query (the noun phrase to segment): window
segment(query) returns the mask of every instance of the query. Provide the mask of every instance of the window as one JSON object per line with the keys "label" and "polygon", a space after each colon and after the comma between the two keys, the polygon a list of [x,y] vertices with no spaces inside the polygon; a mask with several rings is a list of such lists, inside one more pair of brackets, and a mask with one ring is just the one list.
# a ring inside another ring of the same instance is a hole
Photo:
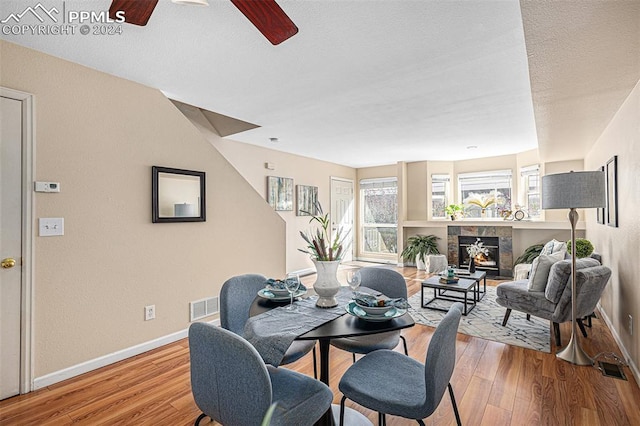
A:
{"label": "window", "polygon": [[[476,218],[485,217],[499,218],[502,210],[511,209],[512,183],[512,174],[511,170],[499,170],[497,171],[492,171],[473,173],[459,174],[458,177],[460,198],[465,205],[465,213],[466,217]],[[478,205],[474,204],[473,201],[477,201]],[[486,206],[483,210],[482,206]]]}
{"label": "window", "polygon": [[431,187],[432,209],[432,218],[446,218],[445,209],[449,202],[449,191],[450,183],[449,175],[445,174],[433,174],[431,177]]}
{"label": "window", "polygon": [[382,178],[380,179],[369,179],[360,181],[361,223],[361,252],[372,254],[397,254],[397,219],[398,215],[397,192],[397,178]]}
{"label": "window", "polygon": [[521,174],[524,191],[523,190],[525,207],[530,218],[540,218],[541,207],[540,186],[540,178],[539,165],[535,165],[521,168]]}

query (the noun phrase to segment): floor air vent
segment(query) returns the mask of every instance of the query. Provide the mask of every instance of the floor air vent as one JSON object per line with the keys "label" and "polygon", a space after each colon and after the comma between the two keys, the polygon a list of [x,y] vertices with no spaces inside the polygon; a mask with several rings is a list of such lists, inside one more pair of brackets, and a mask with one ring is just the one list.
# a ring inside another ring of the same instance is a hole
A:
{"label": "floor air vent", "polygon": [[190,321],[194,321],[214,314],[219,311],[218,302],[218,297],[209,298],[203,299],[196,301],[190,302]]}
{"label": "floor air vent", "polygon": [[612,377],[623,380],[627,380],[627,379],[620,365],[601,361],[598,362],[603,375],[608,377]]}

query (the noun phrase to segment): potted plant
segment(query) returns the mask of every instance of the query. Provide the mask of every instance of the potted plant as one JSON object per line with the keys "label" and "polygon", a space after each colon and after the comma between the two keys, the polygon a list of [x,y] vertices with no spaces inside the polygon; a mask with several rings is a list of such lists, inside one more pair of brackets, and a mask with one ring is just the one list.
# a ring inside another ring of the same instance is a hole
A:
{"label": "potted plant", "polygon": [[514,263],[514,266],[520,264],[531,264],[535,258],[539,256],[544,246],[543,244],[536,244],[527,248],[524,253],[517,258]]}
{"label": "potted plant", "polygon": [[454,220],[458,218],[463,216],[464,209],[462,205],[460,204],[449,204],[445,209],[445,215],[450,216],[451,220]]}
{"label": "potted plant", "polygon": [[[588,257],[592,254],[594,250],[594,246],[589,240],[581,238],[575,238],[576,252],[576,258],[583,258]],[[570,239],[567,243],[567,250],[570,255],[572,251],[571,243]]]}
{"label": "potted plant", "polygon": [[316,281],[313,286],[320,299],[316,302],[317,307],[329,308],[337,306],[337,301],[335,297],[341,286],[336,276],[338,267],[344,253],[344,242],[346,235],[343,235],[343,228],[339,228],[336,233],[335,237],[331,238],[330,231],[330,220],[329,213],[324,214],[320,203],[316,203],[316,214],[311,217],[309,223],[317,222],[320,226],[314,230],[306,232],[300,230],[300,234],[307,245],[304,249],[299,249],[299,251],[309,254],[316,268],[317,274]]}
{"label": "potted plant", "polygon": [[425,256],[433,254],[440,254],[437,245],[437,240],[441,238],[434,235],[415,235],[417,236],[412,236],[407,239],[407,244],[400,256],[407,262],[415,262],[417,269],[426,269],[425,260]]}

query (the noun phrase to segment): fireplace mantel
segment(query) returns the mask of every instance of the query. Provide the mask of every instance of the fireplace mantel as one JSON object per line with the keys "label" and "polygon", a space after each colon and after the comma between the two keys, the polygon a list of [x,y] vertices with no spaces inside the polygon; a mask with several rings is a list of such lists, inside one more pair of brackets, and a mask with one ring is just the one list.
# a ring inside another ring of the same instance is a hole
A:
{"label": "fireplace mantel", "polygon": [[[449,220],[430,220],[406,221],[402,222],[402,227],[413,228],[444,227],[447,226],[486,226],[511,227],[515,229],[533,229],[564,230],[569,229],[568,221],[556,221],[552,222],[548,221],[524,221],[484,220],[462,219],[453,221]],[[578,221],[576,228],[578,230],[586,230],[586,225],[584,221]]]}

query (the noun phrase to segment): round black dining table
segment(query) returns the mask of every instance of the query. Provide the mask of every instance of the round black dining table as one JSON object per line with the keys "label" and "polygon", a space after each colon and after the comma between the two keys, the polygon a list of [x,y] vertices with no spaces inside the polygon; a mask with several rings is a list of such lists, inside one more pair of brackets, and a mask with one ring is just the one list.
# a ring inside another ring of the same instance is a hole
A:
{"label": "round black dining table", "polygon": [[[345,309],[345,314],[297,337],[296,340],[318,340],[320,356],[320,380],[329,387],[329,357],[330,341],[335,338],[363,336],[404,329],[416,325],[408,313],[388,321],[376,322],[367,321],[346,313]],[[250,310],[250,316],[254,316],[280,306],[288,305],[288,301],[283,303],[271,301],[257,296],[252,303]],[[315,425],[334,425],[334,416],[331,408]],[[345,414],[345,424],[359,424],[355,421],[348,422],[349,413]],[[361,415],[353,410],[351,415]],[[339,406],[333,405],[334,410],[339,410]]]}

